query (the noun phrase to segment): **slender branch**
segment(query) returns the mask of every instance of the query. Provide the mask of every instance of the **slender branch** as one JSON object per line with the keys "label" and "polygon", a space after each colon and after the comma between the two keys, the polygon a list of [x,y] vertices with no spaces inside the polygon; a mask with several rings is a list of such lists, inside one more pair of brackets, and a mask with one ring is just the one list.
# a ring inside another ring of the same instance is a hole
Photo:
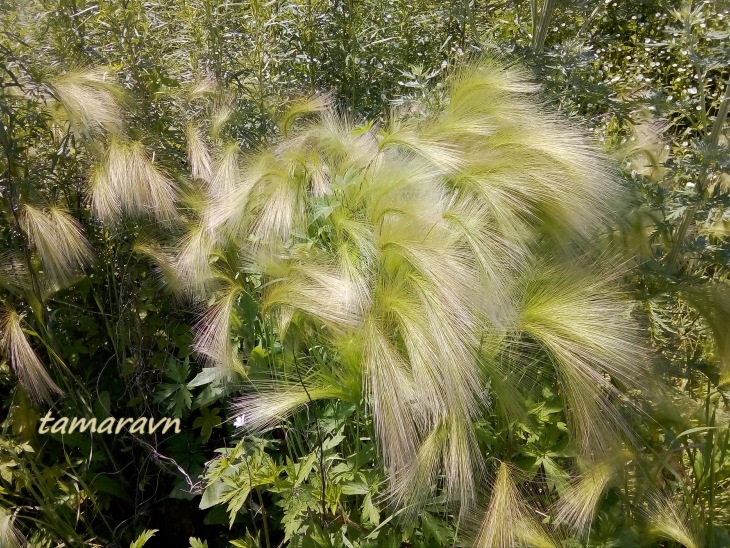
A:
{"label": "slender branch", "polygon": [[271,547],[270,546],[270,541],[268,525],[268,518],[265,506],[262,495],[260,489],[256,486],[255,490],[258,496],[259,501],[262,511],[262,517],[265,541],[267,548]]}
{"label": "slender branch", "polygon": [[551,21],[556,5],[556,0],[546,0],[545,3],[539,25],[538,35],[535,44],[535,51],[539,53],[544,49],[544,43],[547,35],[547,31]]}
{"label": "slender branch", "polygon": [[193,482],[188,474],[175,460],[160,453],[150,444],[138,437],[130,434],[132,438],[149,449],[157,459],[163,461],[171,463],[181,474],[190,488],[190,492],[197,491],[200,486],[200,482]]}

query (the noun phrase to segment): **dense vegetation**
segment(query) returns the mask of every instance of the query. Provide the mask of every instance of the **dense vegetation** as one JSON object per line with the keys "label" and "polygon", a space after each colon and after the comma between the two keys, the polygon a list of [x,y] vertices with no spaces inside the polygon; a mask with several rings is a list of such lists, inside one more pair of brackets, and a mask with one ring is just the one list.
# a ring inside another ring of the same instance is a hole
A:
{"label": "dense vegetation", "polygon": [[[283,2],[0,0],[0,394],[0,546],[210,546],[497,546],[730,546],[730,143],[730,5],[725,1],[495,1],[315,0]],[[117,434],[38,431],[46,412],[56,417],[181,419],[181,433],[125,428]]]}

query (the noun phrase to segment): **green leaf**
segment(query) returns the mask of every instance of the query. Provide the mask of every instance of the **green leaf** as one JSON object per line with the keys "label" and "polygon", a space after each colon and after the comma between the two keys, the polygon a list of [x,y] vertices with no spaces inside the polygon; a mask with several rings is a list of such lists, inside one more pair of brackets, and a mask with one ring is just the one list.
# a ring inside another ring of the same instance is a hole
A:
{"label": "green leaf", "polygon": [[684,431],[677,435],[674,441],[675,441],[682,437],[691,435],[692,434],[702,432],[706,432],[710,430],[726,428],[724,427],[713,427],[710,426],[706,427],[695,427]]}
{"label": "green leaf", "polygon": [[221,481],[215,481],[207,486],[204,491],[199,506],[201,510],[207,509],[216,505],[222,502],[226,487]]}
{"label": "green leaf", "polygon": [[448,528],[443,520],[437,518],[429,513],[424,511],[421,515],[421,521],[427,538],[432,539],[436,542],[438,546],[447,546],[450,542],[451,536],[451,532]]}
{"label": "green leaf", "polygon": [[91,484],[95,491],[112,495],[122,500],[132,502],[127,488],[121,480],[102,474],[97,474],[94,478]]}
{"label": "green leaf", "polygon": [[251,533],[247,531],[246,538],[242,539],[237,539],[229,541],[234,548],[258,548],[262,545],[258,537],[254,538]]}
{"label": "green leaf", "polygon": [[229,528],[232,528],[236,516],[245,503],[251,491],[250,486],[246,485],[244,486],[240,486],[232,491],[232,495],[229,500],[227,509],[229,514]]}
{"label": "green leaf", "polygon": [[377,507],[373,503],[372,496],[369,492],[365,497],[362,504],[361,508],[363,515],[363,522],[367,524],[371,524],[377,526],[380,522],[380,513]]}
{"label": "green leaf", "polygon": [[346,437],[342,434],[338,434],[325,440],[322,444],[322,450],[325,451],[337,447]]}
{"label": "green leaf", "polygon": [[222,419],[218,415],[220,408],[209,409],[207,408],[201,408],[201,416],[195,419],[192,427],[201,429],[202,442],[206,443],[209,439],[212,433],[213,428],[220,426]]}
{"label": "green leaf", "polygon": [[316,461],[317,456],[315,453],[311,453],[300,460],[296,467],[297,471],[296,480],[294,484],[294,488],[298,486],[308,478],[311,471]]}
{"label": "green leaf", "polygon": [[174,358],[169,358],[165,372],[165,376],[180,384],[185,384],[187,377],[189,376],[190,370],[188,359],[184,361],[179,361]]}
{"label": "green leaf", "polygon": [[130,544],[130,548],[141,548],[160,530],[154,529],[150,530],[146,530],[141,533],[135,541]]}
{"label": "green leaf", "polygon": [[193,388],[209,384],[220,380],[221,376],[220,370],[215,367],[206,367],[201,370],[187,385],[188,388]]}

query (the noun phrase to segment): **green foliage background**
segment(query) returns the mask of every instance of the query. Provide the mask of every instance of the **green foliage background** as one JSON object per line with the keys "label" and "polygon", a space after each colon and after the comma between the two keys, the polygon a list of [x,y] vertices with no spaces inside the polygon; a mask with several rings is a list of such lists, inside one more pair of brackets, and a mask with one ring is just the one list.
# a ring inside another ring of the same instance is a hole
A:
{"label": "green foliage background", "polygon": [[[204,309],[174,295],[164,280],[164,251],[182,236],[153,219],[124,217],[113,230],[95,220],[89,208],[88,182],[104,148],[99,132],[83,132],[54,105],[60,76],[91,67],[104,67],[121,105],[126,134],[139,141],[184,192],[190,212],[198,199],[189,177],[186,126],[192,122],[247,152],[279,140],[282,114],[302,95],[329,92],[337,106],[365,128],[386,123],[393,108],[437,108],[446,79],[461,64],[484,55],[529,66],[548,106],[595,136],[615,158],[631,197],[602,237],[621,243],[629,267],[620,284],[630,295],[657,377],[664,379],[664,397],[627,393],[645,412],[629,414],[640,442],[605,482],[577,462],[569,444],[560,386],[546,377],[525,397],[526,418],[505,423],[492,410],[477,426],[479,442],[495,475],[501,462],[510,462],[518,485],[542,524],[557,528],[556,546],[730,546],[730,458],[727,426],[730,371],[730,163],[727,116],[730,88],[730,6],[727,2],[631,1],[377,1],[327,0],[249,2],[175,1],[1,1],[0,6],[0,145],[0,304],[22,315],[24,333],[64,397],[55,397],[54,416],[179,417],[184,427],[181,435],[38,435],[38,420],[49,406],[34,403],[13,372],[7,353],[0,365],[2,428],[0,437],[0,541],[11,545],[10,523],[34,546],[308,546],[446,546],[472,543],[496,485],[485,486],[478,507],[461,517],[439,490],[415,518],[385,498],[387,474],[378,449],[373,418],[364,407],[337,400],[317,402],[261,435],[235,436],[230,403],[240,387],[215,379],[194,346],[194,330]],[[21,203],[62,205],[83,228],[96,259],[83,274],[49,288],[18,216]],[[308,369],[331,359],[324,347],[286,348],[262,316],[254,278],[236,300],[229,333],[250,377],[302,359]],[[589,533],[559,524],[555,503],[564,498],[588,513]],[[28,277],[17,275],[16,260],[25,265]],[[219,264],[236,262],[222,253]]]}

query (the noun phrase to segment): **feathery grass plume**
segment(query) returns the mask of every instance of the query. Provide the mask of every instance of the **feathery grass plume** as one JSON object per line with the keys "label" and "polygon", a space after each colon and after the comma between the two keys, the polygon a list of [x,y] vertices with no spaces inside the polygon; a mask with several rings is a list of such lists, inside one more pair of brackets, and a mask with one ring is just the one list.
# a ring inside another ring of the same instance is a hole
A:
{"label": "feathery grass plume", "polygon": [[113,222],[118,220],[122,214],[137,216],[141,215],[153,217],[161,221],[171,221],[177,217],[176,201],[178,194],[175,184],[147,155],[141,142],[137,141],[126,141],[112,136],[109,143],[103,163],[96,167],[91,178],[91,205],[93,214],[102,221]]}
{"label": "feathery grass plume", "polygon": [[213,248],[208,232],[204,226],[195,225],[186,232],[176,247],[178,252],[174,259],[174,266],[181,284],[179,289],[191,297],[199,296],[203,297],[214,281],[214,273],[210,263],[210,259]]}
{"label": "feathery grass plume", "polygon": [[213,305],[209,307],[195,326],[196,337],[193,347],[201,356],[208,366],[218,368],[223,378],[232,379],[240,368],[239,360],[231,341],[230,333],[234,307],[242,290],[236,286],[228,286],[221,294]]}
{"label": "feathery grass plume", "polygon": [[324,399],[330,399],[349,400],[348,393],[330,379],[324,382],[315,375],[301,380],[280,381],[274,382],[252,381],[255,392],[248,393],[237,399],[231,407],[232,414],[238,417],[241,431],[256,434],[285,420],[297,411],[312,402]]}
{"label": "feathery grass plume", "polygon": [[618,470],[618,459],[611,459],[590,466],[589,470],[569,486],[556,505],[556,523],[565,524],[581,536],[585,535],[589,532],[598,504],[608,488],[616,479]]}
{"label": "feathery grass plume", "polygon": [[438,425],[419,441],[418,451],[413,463],[392,479],[388,494],[393,497],[393,502],[402,509],[404,520],[414,519],[421,509],[434,498],[434,491],[439,483],[439,474],[444,471],[443,479],[447,500],[457,503],[462,515],[472,507],[476,500],[476,489],[484,475],[484,464],[478,448],[477,442],[468,420],[463,418],[447,416],[442,424]]}
{"label": "feathery grass plume", "polygon": [[600,460],[619,448],[623,437],[630,436],[630,430],[613,401],[621,395],[614,384],[651,390],[649,372],[642,364],[646,362],[646,356],[639,342],[639,328],[628,316],[627,303],[613,286],[616,273],[587,270],[582,273],[576,263],[568,267],[541,263],[525,276],[520,288],[519,330],[533,338],[547,351],[554,365],[569,408],[569,426],[584,455]]}
{"label": "feathery grass plume", "polygon": [[270,163],[262,177],[251,189],[249,196],[250,234],[257,247],[268,249],[286,246],[294,232],[304,230],[305,204],[305,196],[307,181],[303,155],[295,148],[282,150],[279,155],[268,156]]}
{"label": "feathery grass plume", "polygon": [[216,95],[219,91],[219,84],[214,75],[209,74],[204,77],[196,80],[190,85],[187,91],[187,98],[191,101]]}
{"label": "feathery grass plume", "polygon": [[479,450],[476,434],[471,424],[471,417],[454,412],[447,420],[448,435],[444,449],[443,464],[445,476],[445,485],[447,494],[450,500],[457,503],[462,514],[471,508],[476,501],[477,487],[484,475],[484,465],[483,458]]}
{"label": "feathery grass plume", "polygon": [[300,310],[324,322],[334,331],[351,329],[361,325],[364,306],[362,300],[366,295],[349,281],[346,276],[335,267],[320,263],[314,260],[300,261],[292,260],[285,266],[286,272],[279,278],[272,281],[265,291],[261,309],[265,313],[273,308],[282,307],[294,310]]}
{"label": "feathery grass plume", "polygon": [[209,133],[212,139],[216,142],[224,138],[223,131],[230,118],[233,113],[233,102],[231,98],[221,95],[217,95],[212,103],[213,113],[210,120]]}
{"label": "feathery grass plume", "polygon": [[487,202],[497,223],[506,233],[516,237],[525,236],[525,229],[532,227],[543,233],[566,234],[570,237],[588,236],[593,229],[602,225],[610,211],[610,204],[619,194],[619,187],[613,179],[613,169],[607,159],[593,147],[582,133],[546,111],[534,95],[535,88],[524,71],[515,67],[506,68],[493,61],[486,60],[456,72],[449,82],[447,106],[424,129],[428,135],[448,135],[450,140],[458,143],[466,167],[451,180],[456,187],[469,190]]}
{"label": "feathery grass plume", "polygon": [[[606,159],[577,131],[546,111],[533,94],[536,88],[522,71],[486,61],[458,72],[449,84],[443,108],[420,119],[393,117],[389,127],[363,130],[325,104],[298,106],[285,118],[286,135],[280,142],[245,159],[233,186],[211,193],[204,221],[214,246],[231,246],[248,259],[251,274],[261,277],[262,315],[278,325],[278,336],[305,337],[305,343],[343,351],[328,367],[359,368],[364,404],[372,409],[376,434],[390,477],[393,497],[408,504],[422,504],[427,483],[443,485],[450,499],[469,508],[483,468],[472,423],[484,413],[486,380],[490,383],[505,414],[522,412],[515,379],[554,363],[561,387],[567,395],[573,436],[588,455],[599,455],[618,445],[626,428],[612,402],[620,396],[614,383],[635,386],[640,375],[632,322],[625,317],[621,299],[604,279],[605,273],[587,267],[572,275],[568,267],[545,267],[546,235],[559,239],[567,254],[574,253],[610,215],[611,199],[619,193]],[[436,466],[423,466],[422,457],[438,453]],[[246,406],[255,407],[256,393],[246,395]],[[275,397],[266,392],[265,405],[274,405]],[[308,118],[302,123],[291,123],[304,112]]]}
{"label": "feathery grass plume", "polygon": [[425,500],[433,499],[434,490],[436,486],[435,478],[441,469],[443,462],[443,456],[446,439],[448,432],[442,425],[438,425],[426,436],[421,441],[416,458],[413,464],[391,482],[390,491],[394,504],[403,509],[405,522],[416,518]]}
{"label": "feathery grass plume", "polygon": [[229,189],[217,195],[210,193],[209,200],[204,219],[209,232],[216,243],[227,243],[231,240],[235,240],[239,243],[247,238],[246,229],[250,220],[248,213],[249,197],[254,186],[265,176],[267,161],[255,162],[249,159],[246,165],[239,171],[240,179],[231,181],[232,186],[224,185]]}
{"label": "feathery grass plume", "polygon": [[[444,268],[443,272],[431,269],[429,273],[434,278],[433,282],[420,278],[415,272],[411,272],[411,288],[393,282],[377,296],[376,307],[394,317],[406,352],[408,366],[417,395],[416,411],[419,422],[430,429],[441,422],[448,433],[444,446],[442,462],[446,471],[446,487],[450,497],[467,507],[474,499],[474,482],[479,478],[481,462],[470,421],[477,413],[479,400],[480,378],[472,350],[476,345],[473,335],[473,319],[468,315],[469,305],[480,302],[476,296],[470,304],[457,292],[450,293],[436,289],[458,288],[459,275],[464,271],[444,256],[440,265]],[[448,269],[452,272],[451,283],[447,285],[445,276]],[[436,260],[431,267],[440,264]]]}
{"label": "feathery grass plume", "polygon": [[306,185],[303,168],[296,150],[284,151],[279,155],[266,151],[250,159],[246,166],[240,181],[236,184],[234,179],[228,179],[235,185],[213,197],[207,218],[212,231],[219,234],[218,240],[225,240],[233,236],[248,234],[256,247],[280,251],[295,229],[301,229],[305,211],[304,192]]}
{"label": "feathery grass plume", "polygon": [[240,178],[239,167],[239,159],[240,149],[236,143],[230,143],[221,150],[214,167],[214,171],[211,179],[208,179],[210,182],[209,192],[214,196],[219,196],[224,195],[236,188],[238,182]]}
{"label": "feathery grass plume", "polygon": [[508,331],[503,325],[497,328],[487,329],[482,333],[478,357],[478,362],[484,377],[488,380],[491,393],[486,405],[495,407],[499,418],[506,424],[515,420],[520,420],[524,421],[528,419],[528,413],[525,405],[526,399],[523,389],[529,387],[529,383],[535,380],[534,363],[535,354],[534,348],[524,342],[520,336]]}
{"label": "feathery grass plume", "polygon": [[62,286],[69,283],[79,272],[92,261],[92,250],[85,237],[79,223],[67,212],[54,206],[45,211],[25,203],[23,208],[22,219],[23,227],[27,234],[30,243],[40,256],[45,274],[49,277],[51,282]]}
{"label": "feathery grass plume", "polygon": [[[107,151],[107,157],[106,161],[96,164],[91,168],[89,178],[89,190],[92,216],[105,222],[115,222],[119,220],[122,214],[122,205],[118,199],[117,190],[114,185],[118,182],[118,175],[112,179],[110,175],[108,162],[109,156],[109,151]],[[117,169],[123,169],[123,166],[117,166]]]}
{"label": "feathery grass plume", "polygon": [[[353,122],[333,109],[322,111],[319,123],[309,123],[302,131],[301,137],[292,138],[292,143],[297,143],[303,155],[305,176],[312,175],[318,170],[325,169],[329,172],[336,173],[345,173],[349,170],[358,170],[366,167],[375,160],[378,150],[378,144],[371,132],[363,130],[356,130]],[[328,193],[329,189],[317,192],[315,182],[311,185],[313,197]],[[294,160],[300,160],[295,155]]]}
{"label": "feathery grass plume", "polygon": [[185,87],[185,93],[184,97],[191,112],[209,113],[209,122],[207,128],[208,137],[216,144],[223,138],[222,133],[224,128],[233,112],[233,98],[225,93],[215,76],[210,74],[194,81]]}
{"label": "feathery grass plume", "polygon": [[2,348],[6,358],[10,361],[12,368],[20,383],[36,403],[50,402],[52,394],[63,394],[62,390],[55,384],[49,375],[27,339],[22,326],[22,316],[12,309],[5,309],[0,314],[0,333],[2,337]]}
{"label": "feathery grass plume", "polygon": [[122,96],[121,88],[117,86],[112,74],[102,69],[79,69],[56,78],[50,83],[50,87],[57,99],[63,106],[71,123],[75,130],[84,135],[88,135],[101,130],[114,134],[123,134],[123,113],[120,103]]}
{"label": "feathery grass plume", "polygon": [[187,155],[191,173],[194,178],[210,182],[213,176],[213,164],[210,152],[201,132],[194,124],[188,124],[185,129],[185,133],[187,142]]}
{"label": "feathery grass plume", "polygon": [[14,524],[14,519],[10,512],[4,508],[0,506],[0,545],[4,548],[20,548],[25,545],[25,539],[21,533],[17,529]]}
{"label": "feathery grass plume", "polygon": [[689,521],[687,512],[680,507],[675,496],[668,493],[653,493],[649,498],[646,514],[650,532],[658,537],[667,539],[678,543],[688,548],[698,548],[703,545],[695,525]]}
{"label": "feathery grass plume", "polygon": [[379,142],[380,150],[387,150],[391,148],[397,148],[414,154],[431,164],[433,168],[442,170],[446,173],[457,173],[466,166],[458,144],[441,136],[435,135],[429,138],[419,131],[414,122],[400,124],[394,123],[390,131]]}
{"label": "feathery grass plume", "polygon": [[366,377],[368,392],[371,396],[376,430],[380,440],[385,463],[391,475],[395,477],[400,473],[409,469],[415,460],[418,443],[417,417],[413,404],[416,396],[414,383],[409,374],[407,364],[388,339],[374,318],[368,318],[365,323],[365,329],[363,347],[363,367]]}
{"label": "feathery grass plume", "polygon": [[560,545],[552,540],[531,514],[529,509],[520,494],[512,477],[513,473],[510,463],[502,462],[493,483],[491,497],[474,541],[473,546],[480,548],[509,548],[517,546],[543,548],[555,548]]}
{"label": "feathery grass plume", "polygon": [[278,123],[281,133],[286,137],[290,136],[291,130],[296,123],[302,118],[323,113],[331,108],[332,104],[332,98],[327,95],[317,95],[299,100],[288,106],[284,113],[279,120]]}
{"label": "feathery grass plume", "polygon": [[471,251],[481,271],[486,289],[492,296],[488,304],[495,310],[487,312],[491,322],[497,322],[499,317],[504,314],[505,308],[509,308],[508,281],[524,266],[528,252],[505,236],[495,222],[488,205],[472,196],[466,196],[453,200],[444,214],[445,220],[452,225],[455,230],[461,233],[465,243]]}
{"label": "feathery grass plume", "polygon": [[184,285],[180,275],[177,269],[175,258],[171,250],[164,249],[163,247],[152,241],[144,238],[141,238],[134,243],[133,251],[141,254],[152,260],[155,265],[163,283],[168,285],[173,295],[183,290]]}
{"label": "feathery grass plume", "polygon": [[309,190],[312,196],[322,198],[331,192],[331,182],[329,172],[333,171],[335,164],[345,169],[353,164],[364,167],[365,158],[374,153],[370,135],[353,135],[342,127],[339,117],[333,114],[325,116],[321,124],[308,126],[304,134],[286,141],[271,150],[265,150],[248,158],[239,170],[240,180],[235,181],[235,177],[227,177],[234,185],[225,185],[228,190],[211,198],[209,221],[211,231],[224,240],[231,237],[244,238],[252,236],[257,246],[267,249],[276,242],[280,244],[288,240],[294,230],[301,230]]}

